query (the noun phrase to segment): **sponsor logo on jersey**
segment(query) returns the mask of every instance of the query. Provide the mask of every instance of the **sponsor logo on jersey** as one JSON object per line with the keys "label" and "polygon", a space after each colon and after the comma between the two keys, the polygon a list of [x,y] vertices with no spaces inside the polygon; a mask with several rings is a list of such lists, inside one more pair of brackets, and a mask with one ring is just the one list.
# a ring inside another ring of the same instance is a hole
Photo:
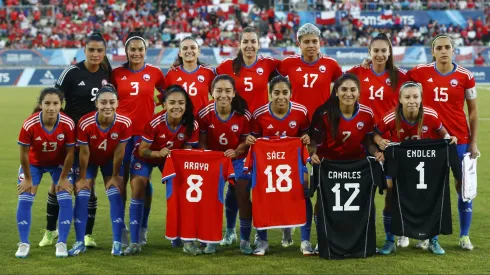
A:
{"label": "sponsor logo on jersey", "polygon": [[165,133],[164,135],[163,133],[160,137],[160,138],[165,139],[166,137]]}
{"label": "sponsor logo on jersey", "polygon": [[116,139],[118,138],[118,133],[112,133],[111,136],[111,138],[115,140]]}
{"label": "sponsor logo on jersey", "polygon": [[369,82],[369,78],[367,76],[364,80],[364,82]]}
{"label": "sponsor logo on jersey", "polygon": [[269,129],[273,129],[274,128],[272,124],[271,124],[266,128]]}
{"label": "sponsor logo on jersey", "polygon": [[34,140],[38,141],[42,141],[42,138],[39,136]]}
{"label": "sponsor logo on jersey", "polygon": [[239,128],[240,127],[236,124],[232,125],[231,129],[233,132],[237,132]]}
{"label": "sponsor logo on jersey", "polygon": [[203,75],[199,75],[198,77],[198,81],[200,82],[204,82],[205,79]]}
{"label": "sponsor logo on jersey", "polygon": [[149,74],[145,74],[144,73],[143,78],[145,81],[149,81],[150,79],[150,75]]}
{"label": "sponsor logo on jersey", "polygon": [[404,133],[404,129],[402,129],[398,132],[403,133]]}
{"label": "sponsor logo on jersey", "polygon": [[450,82],[450,84],[452,87],[456,87],[458,85],[458,81],[456,79],[452,79]]}
{"label": "sponsor logo on jersey", "polygon": [[179,133],[177,136],[178,139],[180,140],[184,140],[185,139],[185,135],[183,133]]}
{"label": "sponsor logo on jersey", "polygon": [[57,138],[59,141],[63,140],[65,136],[63,135],[65,134],[59,134],[57,137]]}
{"label": "sponsor logo on jersey", "polygon": [[424,125],[422,128],[422,132],[425,133],[428,131],[428,127]]}
{"label": "sponsor logo on jersey", "polygon": [[322,74],[323,73],[326,71],[326,67],[323,65],[322,64],[319,68],[319,70]]}
{"label": "sponsor logo on jersey", "polygon": [[108,84],[108,82],[105,78],[104,80],[103,78],[102,83],[103,86]]}
{"label": "sponsor logo on jersey", "polygon": [[214,129],[215,128],[214,124],[210,124],[209,128],[213,128]]}
{"label": "sponsor logo on jersey", "polygon": [[176,80],[178,81],[182,81],[182,78],[180,77]]}
{"label": "sponsor logo on jersey", "polygon": [[298,72],[301,72],[302,71],[301,67],[299,67],[295,70]]}
{"label": "sponsor logo on jersey", "polygon": [[142,167],[141,163],[137,162],[136,162],[133,167],[135,170],[140,170]]}
{"label": "sponsor logo on jersey", "polygon": [[80,86],[85,86],[85,85],[84,81],[82,81],[77,85]]}
{"label": "sponsor logo on jersey", "polygon": [[256,72],[258,73],[256,74],[262,75],[264,72],[263,68],[259,67],[260,68],[257,68]]}
{"label": "sponsor logo on jersey", "polygon": [[427,81],[427,82],[431,82],[432,84],[433,80],[432,77],[431,79],[430,77]]}
{"label": "sponsor logo on jersey", "polygon": [[120,79],[123,80],[127,80],[127,78],[128,77],[124,76]]}
{"label": "sponsor logo on jersey", "polygon": [[289,123],[289,127],[291,128],[295,128],[297,124],[296,121],[292,121]]}
{"label": "sponsor logo on jersey", "polygon": [[386,79],[386,84],[389,85],[391,85],[391,82],[389,78]]}
{"label": "sponsor logo on jersey", "polygon": [[358,122],[356,126],[358,127],[356,128],[360,130],[364,127],[364,123],[362,122]]}
{"label": "sponsor logo on jersey", "polygon": [[98,136],[95,135],[91,136],[91,139],[97,139],[97,137]]}

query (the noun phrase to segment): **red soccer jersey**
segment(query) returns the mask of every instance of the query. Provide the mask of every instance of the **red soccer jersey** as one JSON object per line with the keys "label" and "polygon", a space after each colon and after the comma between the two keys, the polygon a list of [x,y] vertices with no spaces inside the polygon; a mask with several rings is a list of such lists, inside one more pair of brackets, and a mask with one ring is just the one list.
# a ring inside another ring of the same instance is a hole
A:
{"label": "red soccer jersey", "polygon": [[464,108],[465,99],[472,99],[476,98],[475,80],[472,73],[466,69],[458,65],[454,64],[454,70],[446,75],[442,75],[435,69],[435,62],[429,64],[419,65],[408,72],[408,74],[413,80],[422,84],[423,90],[423,100],[424,106],[433,108],[440,116],[440,119],[447,130],[450,134],[458,138],[458,144],[465,144],[469,143],[469,130]]}
{"label": "red soccer jersey", "polygon": [[98,112],[91,112],[80,119],[78,126],[77,140],[80,144],[89,146],[90,155],[89,162],[91,164],[101,166],[106,164],[113,159],[115,149],[119,143],[127,142],[131,138],[132,134],[131,130],[132,128],[131,119],[116,113],[114,122],[109,128],[102,130],[97,119]]}
{"label": "red soccer jersey", "polygon": [[190,97],[193,104],[194,110],[194,116],[203,108],[208,104],[209,100],[209,95],[211,84],[215,76],[214,70],[206,66],[200,65],[197,69],[191,72],[185,71],[182,66],[181,66],[175,70],[169,70],[165,78],[165,89],[171,85],[180,85],[186,90]]}
{"label": "red soccer jersey", "polygon": [[362,142],[366,135],[373,133],[374,123],[374,114],[370,108],[359,103],[354,114],[351,118],[347,119],[341,116],[339,122],[337,133],[335,139],[332,136],[330,132],[331,127],[326,114],[322,115],[320,122],[323,125],[315,125],[315,129],[320,129],[321,134],[318,135],[319,139],[314,136],[313,138],[318,146],[317,155],[331,160],[354,160],[364,158],[366,155],[366,151]]}
{"label": "red soccer jersey", "polygon": [[164,83],[164,73],[158,68],[149,64],[146,64],[140,71],[132,71],[126,67],[118,67],[112,71],[112,83],[117,89],[119,96],[119,100],[118,113],[126,116],[132,121],[133,127],[133,135],[142,135],[146,124],[151,120],[154,114],[155,107],[154,96],[155,88],[163,91]]}
{"label": "red soccer jersey", "polygon": [[371,67],[367,69],[359,65],[347,70],[347,73],[351,73],[355,75],[359,78],[361,90],[359,100],[360,103],[372,109],[375,122],[382,118],[387,112],[395,108],[395,107],[398,102],[399,89],[403,83],[410,80],[405,70],[398,69],[398,83],[396,91],[391,88],[391,84],[388,72],[384,72],[380,74],[376,74]]}
{"label": "red soccer jersey", "polygon": [[304,193],[304,174],[306,171],[305,166],[309,158],[308,153],[302,142],[299,138],[259,138],[256,143],[251,146],[244,165],[244,170],[252,173],[252,210],[253,224],[257,229],[282,228],[302,226],[306,223],[306,207]]}
{"label": "red soccer jersey", "polygon": [[[226,120],[222,120],[218,115],[215,108],[215,104],[211,103],[199,112],[199,124],[201,132],[207,133],[208,149],[215,151],[225,151],[229,149],[236,149],[241,142],[250,134],[251,130],[250,121],[251,115],[247,110],[244,116],[233,111]],[[246,155],[240,155],[236,158],[242,158]]]}
{"label": "red soccer jersey", "polygon": [[259,55],[256,62],[249,67],[243,65],[238,75],[234,75],[232,65],[233,60],[229,59],[222,62],[216,69],[217,74],[226,74],[234,78],[238,94],[247,102],[248,108],[252,113],[258,108],[268,102],[268,79],[270,74],[276,70],[280,61],[272,58]]}
{"label": "red soccer jersey", "polygon": [[252,133],[257,136],[265,137],[266,136],[280,136],[299,137],[302,132],[306,132],[309,126],[309,122],[306,107],[294,102],[290,102],[290,108],[288,113],[282,118],[277,118],[272,112],[271,107],[271,103],[264,105],[255,111],[252,117]]}
{"label": "red soccer jersey", "polygon": [[324,103],[330,96],[330,87],[332,82],[333,82],[342,75],[342,70],[337,61],[332,58],[326,56],[322,56],[316,61],[312,63],[306,63],[300,55],[294,55],[284,59],[278,67],[278,72],[284,76],[288,76],[292,86],[292,101],[294,101],[305,106],[309,114],[310,121],[317,108]]}
{"label": "red soccer jersey", "polygon": [[443,125],[439,119],[437,112],[430,108],[424,107],[423,125],[421,131],[422,136],[419,136],[418,133],[419,123],[411,124],[404,119],[403,116],[400,124],[400,128],[399,137],[396,129],[395,112],[393,111],[386,113],[383,119],[379,120],[375,127],[376,132],[382,134],[386,132],[390,132],[391,136],[390,140],[396,142],[400,142],[404,140],[410,139],[414,140],[423,139],[438,139],[442,138],[439,133]]}
{"label": "red soccer jersey", "polygon": [[218,152],[198,150],[172,150],[165,163],[162,175],[162,183],[166,182],[167,205],[166,228],[165,237],[172,240],[180,237],[184,241],[196,240],[207,243],[218,243],[221,239],[223,215],[224,193],[225,182],[230,180],[233,185],[234,170],[230,159],[224,156],[222,152]]}
{"label": "red soccer jersey", "polygon": [[54,127],[50,132],[46,130],[42,121],[42,112],[38,112],[33,114],[27,119],[25,121],[19,135],[18,144],[22,146],[30,146],[29,151],[29,164],[37,166],[48,166],[63,165],[66,155],[65,147],[75,146],[75,125],[72,119],[62,113],[58,114],[58,119]]}
{"label": "red soccer jersey", "polygon": [[[152,119],[150,123],[146,125],[142,138],[145,142],[151,143],[150,150],[154,151],[158,151],[166,147],[170,149],[181,149],[185,145],[197,145],[199,140],[199,127],[197,121],[194,121],[194,127],[191,137],[187,136],[185,127],[181,125],[175,130],[170,129],[167,122],[167,113],[159,113]],[[163,164],[165,160],[163,159],[145,159],[141,157],[136,153],[137,158],[142,159],[149,163],[156,164]],[[137,147],[135,153],[138,150]]]}

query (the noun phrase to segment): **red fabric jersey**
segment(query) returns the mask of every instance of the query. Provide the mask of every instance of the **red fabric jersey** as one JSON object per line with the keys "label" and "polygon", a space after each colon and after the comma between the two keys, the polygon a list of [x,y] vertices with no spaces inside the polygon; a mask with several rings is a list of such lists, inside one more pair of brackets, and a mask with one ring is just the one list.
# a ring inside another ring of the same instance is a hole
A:
{"label": "red fabric jersey", "polygon": [[200,65],[195,71],[189,72],[185,71],[182,66],[181,66],[175,70],[169,70],[165,78],[165,89],[171,85],[180,85],[186,90],[190,97],[193,104],[194,110],[195,115],[203,108],[209,103],[209,95],[211,84],[215,76],[214,70],[206,66]]}
{"label": "red fabric jersey", "polygon": [[312,63],[306,63],[300,55],[294,55],[284,59],[278,67],[278,72],[284,76],[288,76],[292,86],[292,101],[294,101],[305,106],[309,114],[310,121],[317,108],[324,103],[330,96],[330,87],[333,82],[342,75],[342,70],[337,61],[329,57],[322,56],[316,61]]}
{"label": "red fabric jersey", "polygon": [[[150,150],[154,151],[158,151],[166,147],[170,149],[181,149],[185,145],[197,145],[199,140],[199,127],[197,121],[194,121],[194,129],[191,137],[187,136],[185,127],[181,125],[175,130],[170,129],[167,122],[167,113],[158,113],[146,126],[142,138],[145,142],[151,143]],[[142,159],[149,163],[156,164],[163,164],[165,159],[145,159],[141,157],[136,153],[135,154],[137,158]],[[137,153],[138,148],[136,148]]]}
{"label": "red fabric jersey", "polygon": [[63,113],[59,113],[57,121],[54,127],[50,132],[46,130],[42,121],[42,112],[38,112],[31,115],[29,118],[25,120],[20,132],[18,140],[18,144],[22,146],[30,146],[29,151],[29,164],[37,166],[48,166],[63,165],[66,155],[65,147],[75,146],[75,125],[73,120]]}
{"label": "red fabric jersey", "polygon": [[225,74],[229,75],[235,79],[236,88],[239,95],[247,102],[248,108],[252,113],[258,108],[268,102],[268,79],[270,74],[275,71],[280,61],[272,58],[259,55],[256,62],[250,66],[242,66],[238,76],[233,73],[232,62],[234,61],[230,59],[222,62],[216,69],[217,74]]}
{"label": "red fabric jersey", "polygon": [[259,138],[256,143],[251,146],[244,165],[244,170],[252,173],[252,210],[253,224],[257,229],[282,228],[302,226],[306,223],[306,208],[303,183],[304,185],[303,177],[306,170],[305,166],[309,158],[308,153],[302,142],[299,138]]}
{"label": "red fabric jersey", "polygon": [[252,133],[257,136],[280,136],[299,137],[304,132],[306,132],[309,126],[308,114],[305,106],[294,102],[290,102],[290,108],[288,113],[282,118],[276,117],[272,112],[271,107],[271,103],[264,105],[255,111],[252,117]]}
{"label": "red fabric jersey", "polygon": [[332,136],[330,132],[331,127],[326,112],[321,118],[319,122],[322,125],[315,125],[314,128],[320,131],[319,135],[313,134],[313,138],[318,146],[317,155],[331,160],[354,160],[364,158],[366,155],[366,151],[362,142],[366,135],[373,133],[374,123],[374,114],[370,108],[362,104],[358,104],[352,118],[346,119],[341,115],[337,132],[335,139]]}
{"label": "red fabric jersey", "polygon": [[464,107],[465,99],[472,99],[476,98],[475,80],[472,73],[466,69],[458,65],[454,64],[454,70],[446,75],[442,75],[435,69],[435,62],[429,64],[419,65],[408,72],[408,74],[413,80],[422,84],[423,90],[423,102],[424,106],[432,108],[438,113],[443,124],[449,133],[458,138],[458,144],[465,144],[469,143],[469,130]]}
{"label": "red fabric jersey", "polygon": [[[236,149],[241,142],[250,134],[251,130],[251,122],[250,124],[251,115],[247,110],[244,116],[233,111],[226,120],[222,120],[218,115],[215,108],[215,103],[211,103],[199,112],[198,119],[201,132],[207,133],[207,145],[209,150],[218,151],[225,151],[229,149]],[[242,158],[246,155],[240,155],[236,158]]]}
{"label": "red fabric jersey", "polygon": [[127,116],[133,123],[133,135],[142,135],[144,130],[145,125],[149,122],[154,114],[155,107],[154,96],[155,88],[163,91],[164,83],[164,76],[162,71],[158,68],[149,64],[147,64],[139,71],[132,71],[126,67],[118,67],[112,71],[112,83],[117,89],[119,96],[119,101],[118,112],[123,115]]}
{"label": "red fabric jersey", "polygon": [[89,146],[90,155],[89,162],[91,164],[101,166],[106,164],[113,159],[115,149],[119,143],[127,142],[132,137],[132,124],[130,119],[116,113],[113,124],[109,128],[102,130],[97,119],[98,112],[91,112],[81,118],[78,124],[78,128],[77,137],[78,143]]}
{"label": "red fabric jersey", "polygon": [[376,74],[371,68],[365,68],[359,65],[347,70],[347,73],[351,73],[357,76],[360,82],[360,93],[359,102],[373,110],[375,122],[382,118],[386,113],[394,108],[398,102],[399,89],[403,83],[410,80],[406,71],[402,69],[398,69],[398,83],[396,91],[393,91],[389,77],[389,75],[386,71],[380,74]]}
{"label": "red fabric jersey", "polygon": [[224,156],[223,152],[218,152],[198,150],[172,150],[165,163],[162,175],[162,182],[166,182],[167,205],[166,226],[165,237],[172,240],[178,238],[187,241],[196,240],[207,243],[217,243],[221,241],[223,215],[224,193],[225,182],[230,181],[233,185],[234,170],[230,159]]}
{"label": "red fabric jersey", "polygon": [[409,139],[415,140],[422,139],[438,139],[442,138],[439,133],[442,127],[442,123],[439,119],[437,112],[430,108],[424,107],[423,124],[420,137],[418,134],[419,123],[411,124],[404,119],[402,114],[402,119],[400,125],[400,130],[399,137],[396,129],[395,112],[393,111],[389,112],[380,120],[378,122],[375,127],[375,131],[381,134],[386,132],[390,132],[391,136],[391,141],[398,142]]}

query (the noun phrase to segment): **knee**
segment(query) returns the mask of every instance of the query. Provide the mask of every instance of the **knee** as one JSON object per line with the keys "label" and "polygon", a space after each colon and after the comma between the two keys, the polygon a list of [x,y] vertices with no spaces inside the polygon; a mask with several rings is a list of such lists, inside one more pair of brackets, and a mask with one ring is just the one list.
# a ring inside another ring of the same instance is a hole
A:
{"label": "knee", "polygon": [[141,177],[135,177],[131,180],[131,184],[132,196],[130,196],[134,199],[144,199],[145,195],[145,186],[147,182],[148,179]]}

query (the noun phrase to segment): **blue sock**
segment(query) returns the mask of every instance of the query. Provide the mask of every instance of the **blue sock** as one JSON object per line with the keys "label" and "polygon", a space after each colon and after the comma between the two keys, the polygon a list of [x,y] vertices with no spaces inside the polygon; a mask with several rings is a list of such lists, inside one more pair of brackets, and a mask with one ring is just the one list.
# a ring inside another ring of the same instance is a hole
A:
{"label": "blue sock", "polygon": [[430,239],[431,240],[436,240],[437,241],[438,240],[438,236],[436,236]]}
{"label": "blue sock", "polygon": [[241,219],[239,220],[240,224],[240,239],[245,241],[249,241],[251,232],[252,220],[243,220]]}
{"label": "blue sock", "polygon": [[258,234],[260,240],[264,241],[268,241],[268,237],[267,230],[257,230],[257,234]]}
{"label": "blue sock", "polygon": [[142,220],[144,203],[144,200],[132,199],[131,198],[130,206],[129,211],[130,209],[130,231],[131,243],[139,243],[139,237]]}
{"label": "blue sock", "polygon": [[73,212],[72,197],[69,192],[62,190],[64,191],[57,192],[57,198],[59,206],[59,210],[58,229],[59,231],[58,242],[65,243],[66,245],[68,235],[70,231],[71,225],[73,218]]}
{"label": "blue sock", "polygon": [[391,231],[392,217],[390,212],[383,210],[383,222],[386,236],[386,240],[391,242],[394,243],[394,235],[391,234]]}
{"label": "blue sock", "polygon": [[28,192],[23,192],[25,193],[20,194],[18,198],[17,218],[17,222],[20,238],[20,242],[25,243],[29,243],[29,237],[31,221],[31,216],[32,207],[34,199],[34,195]]}
{"label": "blue sock", "polygon": [[225,199],[225,208],[226,224],[227,224],[226,228],[231,229],[235,229],[236,225],[236,221],[238,213],[238,205],[235,190],[233,186],[232,185],[228,185],[228,187]]}
{"label": "blue sock", "polygon": [[313,207],[310,198],[307,198],[306,201],[306,224],[300,228],[301,232],[301,240],[304,241],[308,241],[310,240],[311,230],[312,219],[313,211]]}
{"label": "blue sock", "polygon": [[472,218],[472,201],[464,202],[463,201],[461,196],[462,195],[458,193],[458,209],[460,221],[460,237],[463,236],[469,236],[469,232],[471,224]]}
{"label": "blue sock", "polygon": [[[141,225],[142,228],[148,228],[148,223],[151,206],[147,206],[145,203],[144,207],[142,220]],[[148,182],[145,189],[145,196],[146,198],[150,197],[151,198],[153,194],[153,187],[151,182]]]}
{"label": "blue sock", "polygon": [[74,212],[74,224],[76,235],[76,242],[84,242],[84,238],[86,230],[86,225],[88,217],[88,202],[90,198],[90,190],[82,189],[76,196]]}
{"label": "blue sock", "polygon": [[122,242],[122,230],[124,225],[123,220],[123,204],[121,195],[118,189],[112,186],[105,190],[109,200],[110,208],[110,216],[112,223],[113,241]]}

